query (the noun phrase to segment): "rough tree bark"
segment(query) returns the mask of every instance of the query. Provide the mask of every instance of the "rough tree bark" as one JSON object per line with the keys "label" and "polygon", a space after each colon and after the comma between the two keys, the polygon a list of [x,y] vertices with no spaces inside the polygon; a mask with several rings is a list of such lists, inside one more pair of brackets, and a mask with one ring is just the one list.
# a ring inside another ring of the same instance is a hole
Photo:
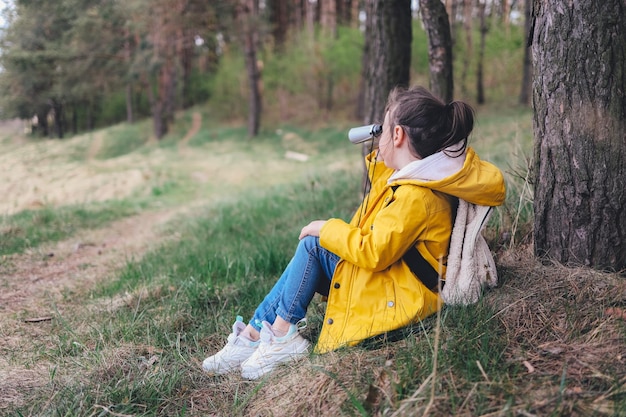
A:
{"label": "rough tree bark", "polygon": [[365,81],[364,92],[364,120],[365,124],[377,121],[382,123],[383,113],[388,94],[394,86],[408,86],[410,79],[410,68],[412,35],[411,18],[411,0],[366,0],[366,35],[364,53],[363,77]]}
{"label": "rough tree bark", "polygon": [[533,85],[534,119],[534,176],[535,180],[534,215],[534,237],[536,254],[541,257],[547,256],[567,265],[585,265],[601,269],[625,270],[626,264],[626,6],[623,0],[553,0],[549,2],[534,0],[532,42],[535,76]]}
{"label": "rough tree bark", "polygon": [[429,60],[430,76],[430,88],[433,93],[446,102],[452,101],[454,95],[452,41],[450,25],[447,12],[443,3],[439,0],[420,0],[420,10],[422,18],[428,37]]}
{"label": "rough tree bark", "polygon": [[[365,124],[376,123],[382,123],[384,116],[384,110],[389,92],[396,86],[408,86],[410,79],[410,68],[412,33],[411,0],[366,0],[365,4],[366,16],[366,25],[365,42],[363,58],[363,93],[362,98],[363,120]],[[364,168],[363,187],[367,192],[368,186],[367,173]],[[361,151],[364,155],[369,152],[371,146],[364,144]]]}

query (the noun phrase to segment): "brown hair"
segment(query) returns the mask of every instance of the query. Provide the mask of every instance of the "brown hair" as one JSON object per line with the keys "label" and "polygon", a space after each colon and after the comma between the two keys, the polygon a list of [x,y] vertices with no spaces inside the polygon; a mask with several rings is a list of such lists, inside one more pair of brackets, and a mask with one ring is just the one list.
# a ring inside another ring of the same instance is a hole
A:
{"label": "brown hair", "polygon": [[470,105],[462,101],[456,101],[446,104],[423,87],[419,86],[408,89],[402,88],[395,88],[390,92],[385,113],[390,110],[390,123],[392,127],[401,126],[409,137],[412,151],[420,158],[424,158],[458,143],[462,143],[458,150],[453,152],[456,156],[460,156],[467,146],[468,137],[473,129],[474,119],[474,110]]}

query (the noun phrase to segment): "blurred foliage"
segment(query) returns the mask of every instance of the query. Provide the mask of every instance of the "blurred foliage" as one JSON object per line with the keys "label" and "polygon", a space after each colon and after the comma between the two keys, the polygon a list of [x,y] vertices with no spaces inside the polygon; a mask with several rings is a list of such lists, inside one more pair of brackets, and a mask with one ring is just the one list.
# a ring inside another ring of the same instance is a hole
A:
{"label": "blurred foliage", "polygon": [[[7,26],[0,32],[0,63],[4,70],[0,75],[0,109],[3,118],[38,116],[38,128],[34,133],[49,136],[81,132],[126,121],[133,121],[159,113],[167,124],[172,122],[174,112],[194,105],[207,104],[214,115],[222,120],[242,122],[248,117],[248,83],[237,25],[233,24],[235,2],[228,1],[211,4],[197,0],[174,0],[111,2],[104,0],[64,0],[56,2],[40,2],[19,0],[6,12]],[[277,48],[269,30],[272,24],[265,13],[261,15],[257,56],[260,64],[263,102],[262,127],[285,123],[314,125],[331,117],[335,120],[354,120],[362,86],[363,28],[340,24],[332,35],[318,27],[291,28],[284,43]],[[524,47],[522,24],[503,25],[499,19],[490,19],[486,42],[484,70],[487,102],[512,102],[519,94]],[[454,53],[455,97],[472,102],[475,95],[477,56],[480,34],[476,23],[471,33],[472,49],[468,50],[465,30],[456,26]],[[411,83],[428,85],[429,72],[427,36],[422,27],[419,15],[414,15],[413,27]]]}

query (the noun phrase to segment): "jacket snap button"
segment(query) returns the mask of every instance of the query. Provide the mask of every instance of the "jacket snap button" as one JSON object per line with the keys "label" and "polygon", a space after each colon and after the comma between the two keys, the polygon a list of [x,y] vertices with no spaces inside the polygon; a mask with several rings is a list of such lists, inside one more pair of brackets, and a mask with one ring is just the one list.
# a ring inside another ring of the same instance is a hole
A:
{"label": "jacket snap button", "polygon": [[335,283],[334,286],[335,289],[339,289],[340,288],[340,284],[339,283]]}
{"label": "jacket snap button", "polygon": [[333,319],[331,318],[327,320],[327,322],[330,326],[331,325],[333,324]]}
{"label": "jacket snap button", "polygon": [[394,306],[394,302],[392,301],[388,301],[387,305],[389,306],[387,307],[392,307]]}

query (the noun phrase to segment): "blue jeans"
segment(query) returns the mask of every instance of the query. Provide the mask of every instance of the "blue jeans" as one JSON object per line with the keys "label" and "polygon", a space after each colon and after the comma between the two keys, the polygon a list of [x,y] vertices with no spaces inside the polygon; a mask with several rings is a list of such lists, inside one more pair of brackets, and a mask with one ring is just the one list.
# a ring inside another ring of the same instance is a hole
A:
{"label": "blue jeans", "polygon": [[308,306],[316,292],[324,295],[328,295],[331,280],[340,257],[320,246],[318,237],[307,236],[300,240],[293,257],[279,279],[268,294],[257,308],[250,324],[260,331],[262,320],[273,324],[277,316],[293,324],[305,317]]}

